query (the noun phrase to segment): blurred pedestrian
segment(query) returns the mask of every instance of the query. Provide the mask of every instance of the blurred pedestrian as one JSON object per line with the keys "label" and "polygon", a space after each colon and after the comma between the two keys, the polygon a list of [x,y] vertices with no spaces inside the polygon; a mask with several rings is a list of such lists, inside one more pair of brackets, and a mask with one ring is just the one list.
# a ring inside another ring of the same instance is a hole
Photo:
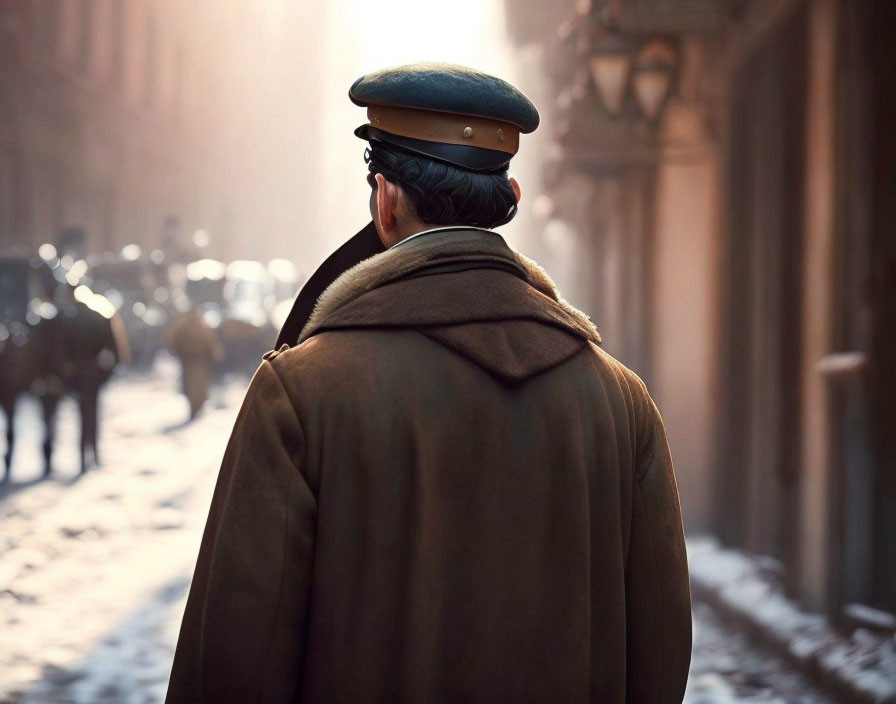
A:
{"label": "blurred pedestrian", "polygon": [[2,482],[9,479],[15,442],[16,409],[18,397],[26,392],[33,381],[35,370],[35,354],[30,342],[32,327],[27,321],[29,282],[31,268],[27,259],[17,258],[1,258],[0,263],[0,406],[6,419],[6,451],[4,459],[4,472]]}
{"label": "blurred pedestrian", "polygon": [[9,481],[16,436],[16,411],[18,398],[30,388],[35,373],[34,352],[30,345],[31,326],[23,322],[15,321],[8,324],[0,323],[0,406],[6,419],[6,450],[4,458],[4,471],[2,481]]}
{"label": "blurred pedestrian", "polygon": [[51,294],[38,308],[38,320],[34,328],[32,346],[39,367],[31,388],[41,403],[45,425],[44,454],[44,475],[52,472],[52,456],[55,443],[55,420],[59,403],[66,394],[72,394],[77,402],[80,420],[80,470],[82,474],[92,466],[100,464],[99,445],[99,397],[102,387],[111,377],[117,365],[129,362],[130,352],[123,322],[110,301],[82,284],[75,286],[64,280],[51,283]]}
{"label": "blurred pedestrian", "polygon": [[182,391],[188,400],[190,408],[190,419],[194,419],[208,397],[209,389],[213,376],[214,363],[223,357],[223,350],[215,332],[207,325],[197,310],[193,309],[181,314],[163,335],[162,342],[171,349],[180,362],[181,370]]}
{"label": "blurred pedestrian", "polygon": [[662,420],[641,379],[599,348],[600,336],[586,316],[565,303],[542,268],[512,250],[494,230],[515,216],[521,189],[506,171],[520,134],[536,128],[539,115],[526,97],[504,81],[460,67],[424,65],[389,70],[358,79],[349,94],[371,119],[355,133],[371,142],[367,155],[373,222],[384,250],[344,272],[319,297],[293,348],[269,353],[253,378],[223,461],[183,621],[167,702],[489,702],[504,701],[681,702],[692,648],[689,579],[676,485]]}

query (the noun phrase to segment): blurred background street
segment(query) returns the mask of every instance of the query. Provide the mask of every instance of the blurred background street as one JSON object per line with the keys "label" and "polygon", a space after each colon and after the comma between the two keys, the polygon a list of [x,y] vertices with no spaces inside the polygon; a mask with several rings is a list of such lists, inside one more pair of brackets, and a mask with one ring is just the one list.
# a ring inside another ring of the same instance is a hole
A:
{"label": "blurred background street", "polygon": [[511,163],[523,193],[518,216],[501,231],[511,245],[543,264],[569,302],[592,316],[607,351],[642,376],[663,414],[675,465],[690,553],[696,640],[687,701],[896,702],[896,245],[896,55],[891,44],[896,2],[871,0],[457,0],[447,8],[400,0],[195,0],[186,7],[175,0],[4,0],[0,5],[0,407],[6,473],[0,491],[0,702],[155,702],[163,697],[179,621],[220,458],[250,375],[273,343],[298,289],[327,255],[369,221],[364,146],[351,132],[366,118],[346,97],[355,78],[382,67],[423,60],[461,63],[504,77],[530,95],[543,120]]}

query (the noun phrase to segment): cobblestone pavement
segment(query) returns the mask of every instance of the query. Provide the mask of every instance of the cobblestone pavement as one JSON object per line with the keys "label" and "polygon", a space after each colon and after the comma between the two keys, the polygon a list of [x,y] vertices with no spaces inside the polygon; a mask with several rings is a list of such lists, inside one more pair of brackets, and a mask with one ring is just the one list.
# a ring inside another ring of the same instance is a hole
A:
{"label": "cobblestone pavement", "polygon": [[[41,704],[84,703],[146,704],[163,701],[180,618],[217,470],[245,384],[242,380],[219,390],[196,422],[185,425],[186,403],[173,392],[177,385],[170,368],[151,379],[118,379],[109,386],[103,399],[103,466],[79,479],[76,472],[74,408],[61,409],[57,474],[50,481],[39,481],[39,434],[36,407],[24,402],[19,418],[23,428],[11,485],[0,492],[0,704]],[[707,606],[695,606],[695,651],[686,701],[690,704],[745,702],[829,702],[782,661],[755,648],[748,638],[723,626]]]}

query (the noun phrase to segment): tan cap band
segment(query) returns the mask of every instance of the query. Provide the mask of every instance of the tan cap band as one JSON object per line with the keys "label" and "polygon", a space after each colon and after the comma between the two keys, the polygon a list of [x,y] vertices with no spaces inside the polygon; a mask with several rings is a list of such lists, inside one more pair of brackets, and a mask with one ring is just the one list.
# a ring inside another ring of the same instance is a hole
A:
{"label": "tan cap band", "polygon": [[491,119],[403,107],[370,105],[367,112],[370,125],[385,132],[405,137],[439,143],[471,146],[504,152],[512,155],[517,153],[519,145],[519,127],[512,124]]}

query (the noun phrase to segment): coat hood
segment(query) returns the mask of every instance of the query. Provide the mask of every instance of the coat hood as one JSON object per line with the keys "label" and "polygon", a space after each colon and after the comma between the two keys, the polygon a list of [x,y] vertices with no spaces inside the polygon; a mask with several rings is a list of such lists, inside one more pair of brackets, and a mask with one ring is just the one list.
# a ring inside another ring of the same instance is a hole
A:
{"label": "coat hood", "polygon": [[407,241],[362,262],[340,276],[321,295],[297,342],[329,330],[371,328],[414,329],[470,360],[505,382],[518,382],[561,363],[591,343],[600,344],[600,336],[589,318],[562,299],[550,277],[536,263],[510,248],[499,234],[484,230],[459,228],[435,231]]}

